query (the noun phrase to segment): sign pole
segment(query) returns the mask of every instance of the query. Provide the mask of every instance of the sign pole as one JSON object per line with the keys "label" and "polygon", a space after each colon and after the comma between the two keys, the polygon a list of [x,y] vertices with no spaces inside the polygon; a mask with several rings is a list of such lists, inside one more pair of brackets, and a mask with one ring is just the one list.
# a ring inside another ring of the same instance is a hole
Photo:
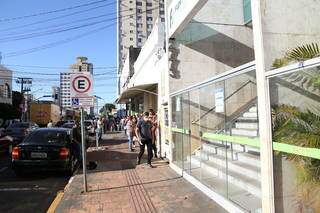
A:
{"label": "sign pole", "polygon": [[87,180],[86,161],[86,150],[85,137],[84,120],[84,110],[82,106],[81,109],[81,133],[82,149],[82,160],[83,174],[83,178],[84,192],[87,192]]}

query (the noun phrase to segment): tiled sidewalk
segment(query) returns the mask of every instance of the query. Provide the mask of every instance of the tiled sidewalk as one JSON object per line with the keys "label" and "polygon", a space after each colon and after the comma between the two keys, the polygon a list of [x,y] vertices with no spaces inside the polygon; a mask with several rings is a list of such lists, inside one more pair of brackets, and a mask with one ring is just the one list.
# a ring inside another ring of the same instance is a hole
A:
{"label": "tiled sidewalk", "polygon": [[203,213],[208,212],[220,213],[225,211],[192,185],[170,169],[167,162],[162,160],[154,159],[153,164],[156,168],[149,168],[144,163],[146,159],[138,166],[134,165],[138,150],[134,152],[128,152],[127,143],[123,133],[110,133],[105,135],[101,147],[108,147],[108,149],[102,150],[89,150],[87,158],[90,160],[98,161],[98,166],[96,170],[89,171],[88,180],[89,192],[83,194],[82,178],[82,174],[77,174],[66,188],[62,198],[55,211],[56,212],[107,212],[116,213],[151,212],[180,213],[199,212]]}

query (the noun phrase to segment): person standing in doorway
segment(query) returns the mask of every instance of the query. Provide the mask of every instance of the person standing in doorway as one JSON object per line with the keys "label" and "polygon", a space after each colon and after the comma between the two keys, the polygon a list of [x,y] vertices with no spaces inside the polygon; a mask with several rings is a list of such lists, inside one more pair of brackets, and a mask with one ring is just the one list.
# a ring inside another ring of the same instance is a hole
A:
{"label": "person standing in doorway", "polygon": [[137,125],[136,132],[137,137],[140,145],[140,150],[139,154],[137,158],[137,164],[140,164],[142,156],[143,156],[145,150],[145,146],[147,146],[148,156],[148,160],[147,162],[149,167],[152,168],[153,168],[151,161],[153,156],[152,151],[152,129],[153,125],[151,121],[149,119],[149,112],[145,112],[143,115],[143,118],[139,120]]}

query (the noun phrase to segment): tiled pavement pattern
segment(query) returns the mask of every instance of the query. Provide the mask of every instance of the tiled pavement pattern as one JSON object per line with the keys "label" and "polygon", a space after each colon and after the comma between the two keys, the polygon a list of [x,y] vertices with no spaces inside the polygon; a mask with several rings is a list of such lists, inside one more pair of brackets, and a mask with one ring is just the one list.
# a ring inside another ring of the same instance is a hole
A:
{"label": "tiled pavement pattern", "polygon": [[153,213],[157,212],[172,213],[194,213],[198,212],[202,213],[211,212],[216,213],[225,212],[222,208],[189,183],[168,167],[168,162],[154,158],[153,165],[157,168],[149,168],[145,165],[146,159],[138,166],[134,165],[138,150],[134,152],[128,152],[127,143],[123,133],[109,133],[104,136],[101,148],[109,147],[104,150],[90,150],[87,155],[88,160],[93,160],[98,162],[98,168],[89,172],[88,179],[89,193],[82,193],[82,176],[80,172],[74,176],[73,181],[68,186],[61,201],[56,210],[58,213],[81,212],[136,213]]}

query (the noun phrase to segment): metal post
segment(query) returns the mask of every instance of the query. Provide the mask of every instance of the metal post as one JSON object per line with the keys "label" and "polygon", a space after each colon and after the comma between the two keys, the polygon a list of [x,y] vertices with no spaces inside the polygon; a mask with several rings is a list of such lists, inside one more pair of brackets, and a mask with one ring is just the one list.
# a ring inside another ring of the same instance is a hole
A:
{"label": "metal post", "polygon": [[87,192],[87,182],[86,173],[87,175],[86,166],[86,152],[85,137],[84,120],[84,110],[85,109],[81,108],[81,133],[82,149],[82,158],[83,174],[83,178],[84,192]]}
{"label": "metal post", "polygon": [[98,128],[96,128],[96,147],[99,147],[99,133],[98,130],[97,132]]}

